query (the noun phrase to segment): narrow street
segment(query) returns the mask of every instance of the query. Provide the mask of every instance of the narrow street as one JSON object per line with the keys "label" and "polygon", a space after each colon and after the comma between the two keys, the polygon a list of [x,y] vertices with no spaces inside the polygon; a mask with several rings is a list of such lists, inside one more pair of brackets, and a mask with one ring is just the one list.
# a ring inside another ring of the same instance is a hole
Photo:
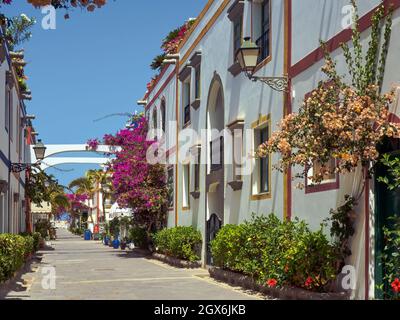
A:
{"label": "narrow street", "polygon": [[[157,261],[148,259],[137,254],[124,252],[106,247],[99,242],[87,241],[66,231],[59,229],[58,234],[58,240],[51,242],[55,250],[38,252],[42,259],[36,272],[24,275],[24,279],[32,279],[26,291],[12,291],[4,298],[9,299],[36,300],[130,300],[134,299],[143,300],[209,299],[216,300],[228,299],[235,300],[262,299],[262,297],[245,293],[239,289],[218,283],[208,277],[208,272],[202,269],[188,270],[177,269]],[[42,289],[43,269],[52,266],[56,269],[56,290]]]}

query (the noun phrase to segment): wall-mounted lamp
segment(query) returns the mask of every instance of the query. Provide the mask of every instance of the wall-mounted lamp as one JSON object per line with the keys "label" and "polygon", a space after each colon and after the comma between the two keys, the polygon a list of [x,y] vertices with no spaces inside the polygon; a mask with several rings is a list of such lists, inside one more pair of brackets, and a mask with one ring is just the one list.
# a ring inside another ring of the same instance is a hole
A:
{"label": "wall-mounted lamp", "polygon": [[33,164],[23,163],[12,163],[10,166],[10,171],[15,173],[19,173],[28,169],[32,167],[35,167],[39,165],[41,161],[45,158],[45,154],[47,147],[43,144],[41,140],[38,140],[38,142],[33,148],[37,162]]}
{"label": "wall-mounted lamp", "polygon": [[288,90],[289,85],[288,76],[280,77],[259,77],[253,75],[256,67],[257,66],[260,53],[260,48],[254,43],[250,39],[250,37],[245,37],[243,44],[237,51],[236,56],[241,68],[242,72],[244,72],[249,79],[255,82],[260,81],[268,85],[274,90],[282,92]]}

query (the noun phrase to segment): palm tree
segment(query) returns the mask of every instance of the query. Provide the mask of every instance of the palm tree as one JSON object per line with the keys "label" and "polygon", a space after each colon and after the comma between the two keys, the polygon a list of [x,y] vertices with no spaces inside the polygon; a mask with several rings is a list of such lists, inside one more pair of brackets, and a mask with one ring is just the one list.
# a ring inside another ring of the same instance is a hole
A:
{"label": "palm tree", "polygon": [[102,195],[103,218],[105,218],[105,211],[106,199],[110,197],[111,193],[112,186],[111,179],[110,175],[108,171],[100,170],[89,170],[86,175],[88,179],[92,181],[92,182],[96,187],[96,191],[94,192],[100,191]]}
{"label": "palm tree", "polygon": [[[111,181],[109,173],[107,171],[99,170],[90,170],[86,172],[85,176],[74,180],[69,184],[69,189],[75,189],[75,192],[79,194],[84,194],[88,195],[91,200],[97,192],[101,192],[103,196],[102,199],[103,216],[105,213],[105,204],[106,198],[110,195],[111,185]],[[93,218],[91,214],[91,218],[93,222]]]}
{"label": "palm tree", "polygon": [[[95,187],[90,179],[86,176],[85,177],[81,177],[74,180],[69,183],[68,187],[69,189],[74,190],[75,193],[81,195],[87,195],[91,201],[96,191]],[[93,220],[92,211],[90,210],[91,214],[90,215],[91,222],[93,222]]]}

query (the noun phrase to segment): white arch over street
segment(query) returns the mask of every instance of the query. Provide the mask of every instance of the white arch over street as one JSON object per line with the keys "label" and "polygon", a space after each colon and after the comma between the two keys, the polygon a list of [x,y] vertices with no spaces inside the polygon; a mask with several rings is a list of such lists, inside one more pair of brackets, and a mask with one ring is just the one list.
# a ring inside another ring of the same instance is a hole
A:
{"label": "white arch over street", "polygon": [[40,169],[45,170],[59,165],[68,164],[93,164],[104,165],[108,163],[109,163],[110,159],[108,158],[84,158],[64,157],[56,157],[52,158],[48,158],[42,161],[40,165]]}
{"label": "white arch over street", "polygon": [[[109,163],[110,159],[105,157],[53,157],[56,155],[66,153],[82,152],[102,154],[113,154],[121,149],[120,147],[111,146],[105,145],[99,145],[95,151],[89,149],[87,144],[63,144],[58,145],[53,144],[49,145],[46,145],[45,159],[42,161],[40,166],[43,171],[49,168],[64,164],[93,164],[104,165]],[[31,145],[31,155],[32,163],[37,163],[37,161],[33,147],[35,147]]]}

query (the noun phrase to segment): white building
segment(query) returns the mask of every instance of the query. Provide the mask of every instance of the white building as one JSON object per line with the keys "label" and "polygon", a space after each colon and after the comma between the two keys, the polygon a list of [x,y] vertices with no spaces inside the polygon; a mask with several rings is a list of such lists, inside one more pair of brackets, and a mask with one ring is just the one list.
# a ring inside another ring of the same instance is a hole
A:
{"label": "white building", "polygon": [[[306,186],[305,190],[296,189],[296,182],[291,179],[297,171],[282,174],[271,167],[279,161],[279,155],[273,154],[266,160],[251,160],[252,174],[236,171],[237,165],[227,164],[235,152],[247,155],[253,151],[277,129],[277,124],[285,114],[297,111],[305,95],[317,87],[319,81],[323,79],[321,68],[324,62],[319,43],[320,39],[328,41],[328,47],[338,62],[339,73],[346,72],[343,53],[339,46],[340,42],[351,41],[351,31],[343,28],[343,20],[348,18],[348,0],[246,0],[209,0],[194,26],[179,47],[179,59],[176,64],[171,64],[164,67],[154,87],[145,95],[146,113],[152,128],[165,128],[166,153],[170,164],[168,168],[168,181],[174,191],[168,217],[168,226],[191,225],[203,232],[203,263],[208,263],[210,254],[207,249],[207,244],[221,224],[237,224],[251,218],[252,212],[261,215],[273,212],[283,219],[298,217],[308,222],[313,229],[319,228],[321,222],[328,217],[330,209],[335,209],[344,202],[344,195],[354,193],[363,181],[358,174],[331,177],[319,186]],[[368,182],[357,209],[356,233],[352,240],[352,255],[347,263],[355,267],[358,276],[357,287],[352,296],[358,299],[374,298],[381,271],[376,259],[377,255],[382,249],[376,242],[381,233],[377,228],[385,212],[381,201],[375,199],[377,188],[372,180]],[[288,76],[290,88],[289,93],[279,92],[260,82],[253,82],[246,78],[235,59],[235,52],[244,37],[249,37],[261,47],[261,54],[255,75],[277,77]],[[245,130],[253,129],[251,139],[243,139],[242,150],[232,150],[232,142],[226,141],[220,145],[223,154],[222,161],[209,161],[220,147],[214,147],[219,136],[212,136],[211,129]],[[388,91],[392,85],[399,82],[400,67],[398,63],[400,52],[399,41],[391,40],[383,89]],[[201,130],[207,129],[206,134],[191,146],[195,150],[200,150],[201,165],[191,163],[193,157],[182,158],[184,141],[178,141],[178,133],[186,128],[192,129],[201,137]],[[367,45],[371,24],[371,14],[379,4],[378,0],[358,1],[363,42]],[[384,3],[395,5],[392,40],[400,37],[400,0],[391,0]],[[177,131],[168,124],[173,121],[177,122]],[[390,201],[385,190],[381,198]]]}
{"label": "white building", "polygon": [[18,83],[18,77],[16,71],[16,66],[8,49],[5,41],[3,37],[4,30],[0,30],[1,45],[0,46],[0,233],[19,233],[31,228],[32,224],[31,218],[29,214],[29,204],[26,199],[25,194],[25,190],[26,172],[12,172],[13,164],[30,163],[30,144],[35,144],[35,139],[31,122],[28,118],[24,101],[26,97],[26,93],[22,92]]}

